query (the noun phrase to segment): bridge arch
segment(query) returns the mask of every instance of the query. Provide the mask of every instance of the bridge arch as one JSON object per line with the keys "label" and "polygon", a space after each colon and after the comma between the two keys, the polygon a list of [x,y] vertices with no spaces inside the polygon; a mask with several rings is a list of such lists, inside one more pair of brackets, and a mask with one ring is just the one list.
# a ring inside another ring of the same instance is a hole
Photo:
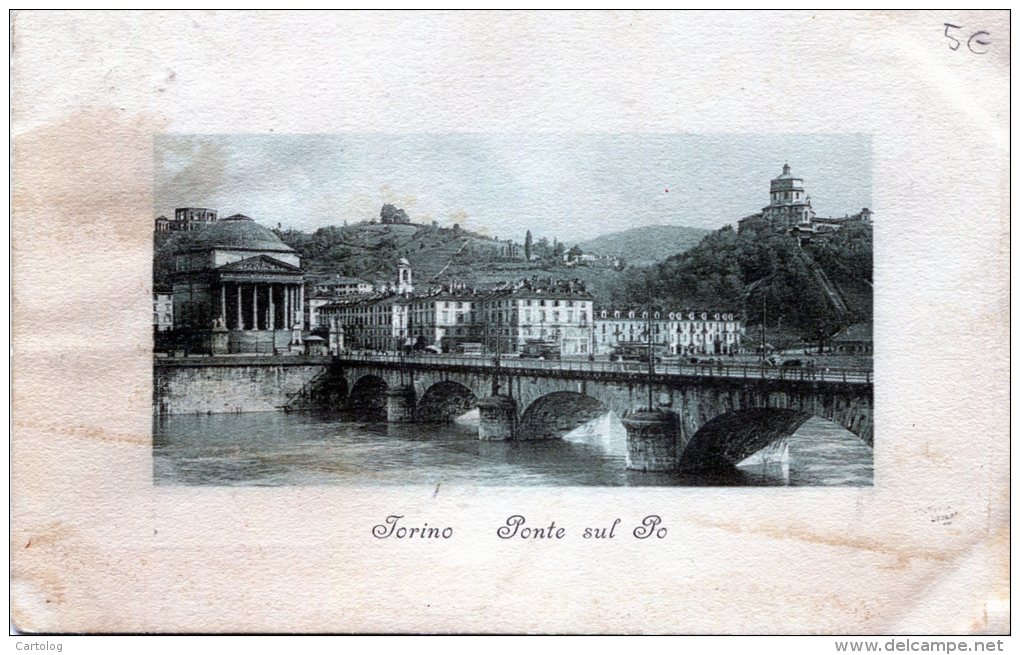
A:
{"label": "bridge arch", "polygon": [[777,455],[784,446],[793,442],[789,439],[809,420],[814,419],[830,425],[844,434],[851,432],[846,438],[859,443],[858,448],[872,447],[861,435],[848,431],[846,427],[817,414],[800,409],[780,407],[753,407],[729,411],[715,417],[703,424],[679,451],[678,467],[684,470],[731,470],[756,453],[773,451]]}
{"label": "bridge arch", "polygon": [[470,389],[464,385],[450,380],[444,380],[435,383],[428,387],[419,399],[416,414],[417,421],[432,423],[444,423],[449,422],[475,408],[478,401],[477,395]]}
{"label": "bridge arch", "polygon": [[690,439],[679,458],[680,469],[719,469],[734,468],[740,462],[755,453],[791,435],[812,416],[808,413],[792,409],[759,407],[728,412],[715,417],[704,424]]}
{"label": "bridge arch", "polygon": [[319,400],[319,405],[324,408],[332,410],[341,409],[345,407],[347,403],[350,390],[346,378],[342,375],[330,373],[325,378],[320,388],[316,394]]}
{"label": "bridge arch", "polygon": [[366,374],[358,378],[351,388],[348,399],[348,407],[355,412],[370,416],[376,416],[385,415],[386,407],[386,398],[385,394],[389,386],[384,378],[372,374]]}
{"label": "bridge arch", "polygon": [[541,396],[533,401],[523,412],[517,431],[517,439],[522,440],[557,439],[574,429],[609,412],[609,408],[601,401],[585,394],[569,391],[558,391]]}

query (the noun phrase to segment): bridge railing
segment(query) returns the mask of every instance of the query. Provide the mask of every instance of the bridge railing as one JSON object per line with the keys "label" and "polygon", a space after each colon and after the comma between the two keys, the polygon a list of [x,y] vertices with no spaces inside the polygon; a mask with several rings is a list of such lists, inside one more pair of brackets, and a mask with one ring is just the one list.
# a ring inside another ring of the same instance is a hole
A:
{"label": "bridge railing", "polygon": [[[721,378],[749,378],[782,380],[857,383],[872,383],[873,371],[865,369],[819,367],[799,367],[765,366],[750,364],[726,364],[721,362],[698,364],[663,362],[654,364],[655,375]],[[614,362],[573,359],[548,360],[512,358],[508,357],[499,359],[498,367],[505,369],[523,370],[646,374],[648,369],[647,362],[625,361]],[[395,364],[402,363],[424,365],[458,366],[494,369],[497,365],[494,358],[486,356],[442,355],[437,354],[419,355],[402,355],[391,353],[344,353],[337,356],[340,361]]]}

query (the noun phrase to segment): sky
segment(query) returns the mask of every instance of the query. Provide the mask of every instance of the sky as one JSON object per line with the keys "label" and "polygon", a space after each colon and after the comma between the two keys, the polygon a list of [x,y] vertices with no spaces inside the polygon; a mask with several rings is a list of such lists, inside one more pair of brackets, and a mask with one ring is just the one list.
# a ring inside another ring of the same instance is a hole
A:
{"label": "sky", "polygon": [[414,223],[454,224],[489,235],[523,241],[526,232],[571,243],[608,233],[645,225],[678,225],[715,229],[758,211],[768,203],[769,180],[779,175],[785,162],[802,179],[818,216],[840,216],[871,206],[871,138],[865,134],[686,135],[682,134],[418,134],[242,135],[159,135],[154,142],[156,215],[172,217],[175,206],[216,208],[221,218],[240,212],[265,225],[313,231],[320,227],[377,218],[384,202],[404,208]]}

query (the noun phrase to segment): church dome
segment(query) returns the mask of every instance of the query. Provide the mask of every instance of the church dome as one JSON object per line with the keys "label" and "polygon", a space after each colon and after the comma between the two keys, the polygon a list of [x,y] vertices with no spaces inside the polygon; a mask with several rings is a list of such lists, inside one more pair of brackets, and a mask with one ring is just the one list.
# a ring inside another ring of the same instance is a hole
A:
{"label": "church dome", "polygon": [[210,224],[193,236],[188,250],[234,249],[239,250],[281,252],[295,252],[288,246],[274,233],[269,229],[260,225],[250,218],[241,214],[236,214]]}

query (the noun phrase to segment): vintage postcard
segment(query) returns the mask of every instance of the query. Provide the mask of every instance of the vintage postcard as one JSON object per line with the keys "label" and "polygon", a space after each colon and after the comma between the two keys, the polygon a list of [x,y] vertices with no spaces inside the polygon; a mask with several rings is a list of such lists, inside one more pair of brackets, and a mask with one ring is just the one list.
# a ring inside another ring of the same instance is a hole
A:
{"label": "vintage postcard", "polygon": [[13,186],[12,622],[24,632],[995,634],[1009,633],[1009,16],[1007,12],[596,13],[19,12],[11,15]]}

